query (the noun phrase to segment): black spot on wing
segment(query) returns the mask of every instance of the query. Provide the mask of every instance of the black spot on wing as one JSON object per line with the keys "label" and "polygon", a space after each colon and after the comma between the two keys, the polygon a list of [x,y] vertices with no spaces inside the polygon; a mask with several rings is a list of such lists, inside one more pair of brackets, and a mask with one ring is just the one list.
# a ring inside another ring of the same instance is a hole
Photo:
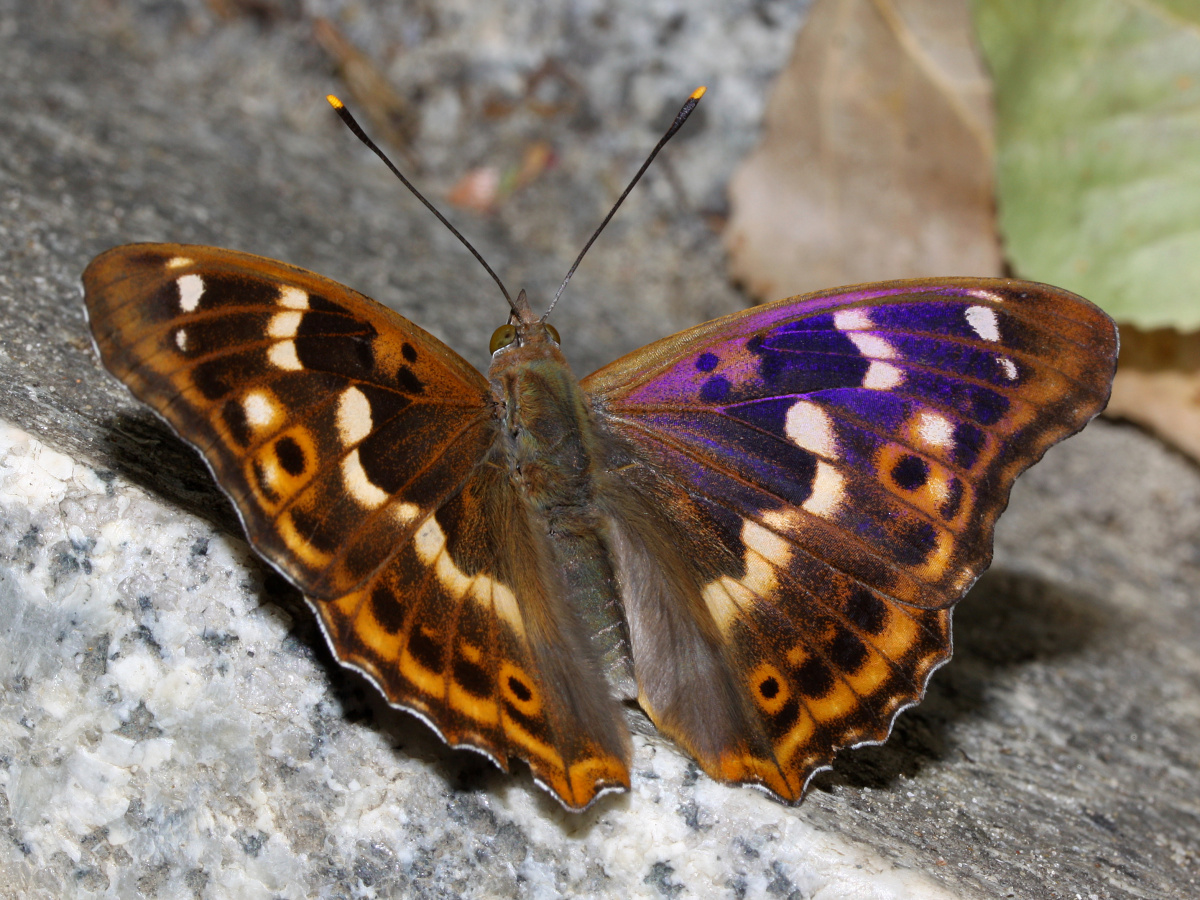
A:
{"label": "black spot on wing", "polygon": [[894,524],[894,538],[890,549],[894,558],[903,565],[916,566],[925,562],[937,547],[938,530],[929,522],[917,519],[906,519]]}
{"label": "black spot on wing", "polygon": [[245,410],[242,402],[237,398],[226,400],[222,407],[221,417],[234,443],[243,448],[248,447],[252,438],[252,432],[246,417]]}
{"label": "black spot on wing", "polygon": [[888,610],[886,604],[867,589],[855,586],[847,599],[843,611],[850,622],[868,634],[877,635],[884,631],[888,620]]}
{"label": "black spot on wing", "polygon": [[395,384],[400,391],[410,394],[423,394],[425,385],[414,372],[407,366],[405,365],[400,367],[395,376]]}
{"label": "black spot on wing", "polygon": [[955,463],[965,470],[973,468],[983,447],[986,440],[986,433],[971,423],[962,422],[955,426],[953,437],[953,455]]}
{"label": "black spot on wing", "polygon": [[433,672],[441,672],[443,667],[443,645],[437,635],[431,635],[427,633],[427,629],[418,624],[411,631],[408,638],[407,647],[409,654],[424,668]]}
{"label": "black spot on wing", "polygon": [[372,375],[375,360],[374,339],[378,333],[369,321],[355,317],[349,309],[318,295],[309,295],[309,308],[301,317],[294,340],[298,359],[306,369],[340,374],[359,379]]}
{"label": "black spot on wing", "polygon": [[728,397],[731,386],[729,380],[722,376],[716,375],[705,380],[701,387],[699,394],[700,401],[706,403],[720,403]]}
{"label": "black spot on wing", "polygon": [[305,472],[307,465],[303,450],[292,436],[284,436],[275,443],[275,453],[281,467],[291,476],[297,477]]}
{"label": "black spot on wing", "polygon": [[380,582],[373,587],[369,595],[371,612],[376,621],[388,632],[393,635],[398,634],[404,629],[404,609],[391,588],[384,583]]}
{"label": "black spot on wing", "polygon": [[507,686],[509,691],[521,702],[526,703],[532,699],[533,695],[531,688],[521,679],[514,675],[509,675],[507,679]]}
{"label": "black spot on wing", "polygon": [[843,628],[839,628],[836,635],[829,645],[828,654],[830,661],[841,671],[852,674],[859,670],[868,657],[868,650],[860,638],[852,632]]}
{"label": "black spot on wing", "polygon": [[408,397],[391,390],[367,383],[362,383],[357,386],[368,401],[373,427],[377,428],[400,413],[412,403]]}
{"label": "black spot on wing", "polygon": [[486,669],[460,656],[456,658],[453,664],[453,677],[457,684],[468,693],[476,697],[485,698],[490,696],[492,692],[492,682]]}
{"label": "black spot on wing", "polygon": [[814,656],[806,660],[796,671],[797,688],[803,695],[813,699],[817,699],[826,695],[832,687],[834,682],[832,672],[824,661]]}
{"label": "black spot on wing", "polygon": [[746,342],[746,349],[758,358],[757,372],[763,386],[775,394],[801,394],[861,386],[870,363],[847,336],[835,330],[797,334],[788,332],[785,326],[765,336],[757,335]]}
{"label": "black spot on wing", "polygon": [[787,699],[775,713],[765,717],[765,722],[769,735],[776,739],[786,736],[796,724],[800,710],[799,701],[793,696]]}
{"label": "black spot on wing", "polygon": [[297,504],[291,507],[287,514],[291,519],[296,532],[311,546],[320,552],[328,554],[338,549],[341,541],[341,536],[331,529],[319,514]]}
{"label": "black spot on wing", "polygon": [[905,490],[914,491],[924,486],[928,479],[930,468],[926,461],[914,455],[905,455],[895,463],[891,471],[891,476],[896,485]]}
{"label": "black spot on wing", "polygon": [[774,676],[768,676],[761,680],[758,686],[758,690],[762,697],[767,700],[773,700],[779,693],[781,689],[779,682]]}

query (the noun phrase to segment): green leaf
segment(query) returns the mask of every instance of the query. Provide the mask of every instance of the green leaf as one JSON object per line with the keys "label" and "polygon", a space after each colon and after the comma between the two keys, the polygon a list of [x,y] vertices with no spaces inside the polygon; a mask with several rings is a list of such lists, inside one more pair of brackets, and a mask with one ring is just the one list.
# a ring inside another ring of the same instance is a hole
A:
{"label": "green leaf", "polygon": [[997,109],[997,184],[1000,226],[1010,261],[1019,276],[1066,286],[1098,303],[1115,318],[1147,328],[1171,326],[1187,330],[1200,328],[1200,0],[973,0],[978,36],[994,78]]}

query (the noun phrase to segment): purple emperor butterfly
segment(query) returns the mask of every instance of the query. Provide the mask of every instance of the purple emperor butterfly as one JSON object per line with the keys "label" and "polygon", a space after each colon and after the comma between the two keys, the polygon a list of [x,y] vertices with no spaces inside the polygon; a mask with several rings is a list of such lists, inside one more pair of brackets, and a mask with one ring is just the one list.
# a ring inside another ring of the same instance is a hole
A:
{"label": "purple emperor butterfly", "polygon": [[631,744],[621,702],[631,700],[717,780],[755,785],[792,802],[841,747],[885,740],[899,711],[919,701],[931,672],[951,656],[950,610],[990,562],[993,528],[1017,475],[1104,408],[1115,366],[1117,337],[1112,320],[1084,299],[1057,288],[1011,280],[953,279],[890,282],[820,291],[729,315],[660,340],[578,381],[559,350],[557,332],[519,295],[508,323],[496,330],[488,378],[432,335],[352,289],[282,262],[206,246],[135,243],[95,258],[83,275],[90,324],[104,365],[200,452],[240,514],[252,546],[305,593],[340,663],[364,673],[394,705],[419,715],[449,744],[481,750],[502,768],[515,756],[569,809],[583,809],[604,793],[628,788]]}

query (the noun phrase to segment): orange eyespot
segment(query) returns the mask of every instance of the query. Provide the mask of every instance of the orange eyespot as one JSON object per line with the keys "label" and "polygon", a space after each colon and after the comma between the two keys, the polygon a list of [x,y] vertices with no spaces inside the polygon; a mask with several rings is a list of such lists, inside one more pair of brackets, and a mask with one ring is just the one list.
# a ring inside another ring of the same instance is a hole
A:
{"label": "orange eyespot", "polygon": [[499,350],[514,343],[517,337],[517,329],[515,325],[509,323],[499,327],[494,331],[490,341],[490,352],[493,354]]}
{"label": "orange eyespot", "polygon": [[559,333],[555,327],[548,323],[544,323],[544,326],[551,339],[557,344],[561,344],[561,339]]}

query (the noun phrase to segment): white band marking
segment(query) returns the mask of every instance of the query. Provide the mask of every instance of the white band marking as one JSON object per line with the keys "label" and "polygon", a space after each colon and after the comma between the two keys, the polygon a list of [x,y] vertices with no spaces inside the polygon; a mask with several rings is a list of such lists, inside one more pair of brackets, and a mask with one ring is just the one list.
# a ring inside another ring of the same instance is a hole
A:
{"label": "white band marking", "polygon": [[390,497],[388,493],[372,483],[362,466],[357,447],[343,460],[342,467],[343,480],[348,491],[360,504],[370,509],[376,509],[385,503]]}
{"label": "white band marking", "polygon": [[844,477],[837,469],[825,462],[819,460],[810,497],[802,504],[802,508],[809,513],[826,518],[831,518],[840,504],[844,493]]}
{"label": "white band marking", "polygon": [[785,420],[785,432],[788,438],[799,447],[828,459],[838,459],[838,449],[831,420],[827,412],[814,402],[806,400],[799,400],[788,409]]}
{"label": "white band marking", "polygon": [[362,441],[373,429],[370,403],[364,393],[357,387],[350,387],[343,392],[339,400],[337,415],[337,428],[344,445],[355,445]]}
{"label": "white band marking", "polygon": [[299,371],[304,368],[298,358],[294,341],[288,340],[273,344],[268,353],[268,358],[271,363],[278,368],[291,371]]}
{"label": "white band marking", "polygon": [[278,300],[279,305],[296,310],[305,310],[309,308],[308,298],[308,294],[300,288],[288,285],[283,285],[280,290],[280,294]]}
{"label": "white band marking", "polygon": [[989,307],[973,306],[966,310],[965,317],[969,325],[981,339],[993,342],[1000,341],[999,325],[997,313]]}
{"label": "white band marking", "polygon": [[200,275],[190,274],[179,277],[176,282],[179,292],[179,306],[182,312],[191,313],[197,309],[205,289],[205,284]]}

